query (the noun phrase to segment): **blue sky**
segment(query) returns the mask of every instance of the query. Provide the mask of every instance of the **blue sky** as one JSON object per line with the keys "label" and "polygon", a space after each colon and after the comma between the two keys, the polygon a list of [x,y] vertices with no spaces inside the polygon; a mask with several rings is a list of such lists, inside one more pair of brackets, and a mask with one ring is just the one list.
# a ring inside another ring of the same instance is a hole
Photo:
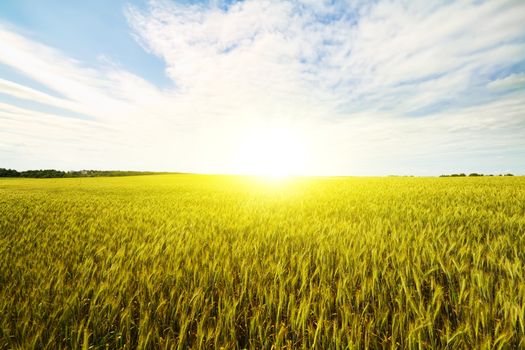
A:
{"label": "blue sky", "polygon": [[217,173],[250,172],[250,168],[294,166],[289,169],[301,174],[340,175],[376,175],[399,174],[430,175],[456,172],[525,173],[525,3],[521,1],[473,2],[331,1],[296,0],[292,1],[181,2],[162,0],[140,1],[67,1],[7,0],[0,2],[0,167],[76,169],[134,169]]}
{"label": "blue sky", "polygon": [[[83,1],[70,1],[52,0],[48,1],[30,0],[24,1],[9,0],[0,2],[0,17],[4,22],[14,25],[19,32],[40,43],[59,49],[71,57],[81,61],[87,65],[97,66],[99,60],[104,57],[132,72],[145,78],[160,86],[164,86],[170,83],[164,73],[164,64],[161,59],[146,52],[134,39],[124,13],[126,6],[132,5],[138,8],[146,8],[146,1],[103,0]],[[3,70],[1,74],[9,74]]]}

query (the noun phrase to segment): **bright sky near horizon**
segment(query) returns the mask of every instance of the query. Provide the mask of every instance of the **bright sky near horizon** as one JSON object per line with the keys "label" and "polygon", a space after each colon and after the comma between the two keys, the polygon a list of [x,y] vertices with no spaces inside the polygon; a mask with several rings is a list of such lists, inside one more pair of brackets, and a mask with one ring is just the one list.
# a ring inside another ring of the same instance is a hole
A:
{"label": "bright sky near horizon", "polygon": [[0,167],[24,169],[52,168],[65,170],[94,169],[143,170],[212,173],[266,172],[265,167],[286,168],[289,173],[324,175],[433,175],[458,172],[507,173],[525,174],[525,1],[330,1],[304,0],[282,1],[209,1],[203,2],[156,0],[74,1],[4,0],[0,2]]}

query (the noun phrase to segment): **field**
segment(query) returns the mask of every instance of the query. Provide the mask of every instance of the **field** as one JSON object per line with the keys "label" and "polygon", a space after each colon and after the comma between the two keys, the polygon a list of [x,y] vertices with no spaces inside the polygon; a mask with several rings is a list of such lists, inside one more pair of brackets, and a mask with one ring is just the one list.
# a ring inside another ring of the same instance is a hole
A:
{"label": "field", "polygon": [[41,179],[0,179],[0,349],[61,349],[238,348],[263,349],[422,348],[503,349],[525,348],[525,177],[441,178],[304,178],[273,181],[246,177],[182,175],[159,175],[111,178]]}

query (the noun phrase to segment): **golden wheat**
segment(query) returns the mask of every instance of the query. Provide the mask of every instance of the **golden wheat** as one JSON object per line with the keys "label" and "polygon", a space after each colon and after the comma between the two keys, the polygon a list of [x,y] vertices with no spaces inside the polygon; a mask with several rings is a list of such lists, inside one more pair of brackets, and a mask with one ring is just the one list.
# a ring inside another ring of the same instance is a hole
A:
{"label": "golden wheat", "polygon": [[97,349],[126,349],[247,348],[254,349],[465,348],[505,349],[525,347],[525,178],[301,178],[275,181],[229,176],[159,175],[135,177],[32,180],[28,179],[0,179],[0,348]]}

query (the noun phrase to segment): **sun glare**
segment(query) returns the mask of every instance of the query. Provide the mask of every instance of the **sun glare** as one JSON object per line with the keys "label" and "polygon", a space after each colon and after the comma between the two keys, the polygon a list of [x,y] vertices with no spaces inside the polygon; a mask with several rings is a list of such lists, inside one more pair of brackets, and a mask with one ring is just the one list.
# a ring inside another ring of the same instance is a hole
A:
{"label": "sun glare", "polygon": [[238,172],[243,174],[279,178],[294,175],[304,175],[306,169],[308,154],[305,140],[298,131],[290,128],[282,127],[258,127],[245,131],[238,146]]}

